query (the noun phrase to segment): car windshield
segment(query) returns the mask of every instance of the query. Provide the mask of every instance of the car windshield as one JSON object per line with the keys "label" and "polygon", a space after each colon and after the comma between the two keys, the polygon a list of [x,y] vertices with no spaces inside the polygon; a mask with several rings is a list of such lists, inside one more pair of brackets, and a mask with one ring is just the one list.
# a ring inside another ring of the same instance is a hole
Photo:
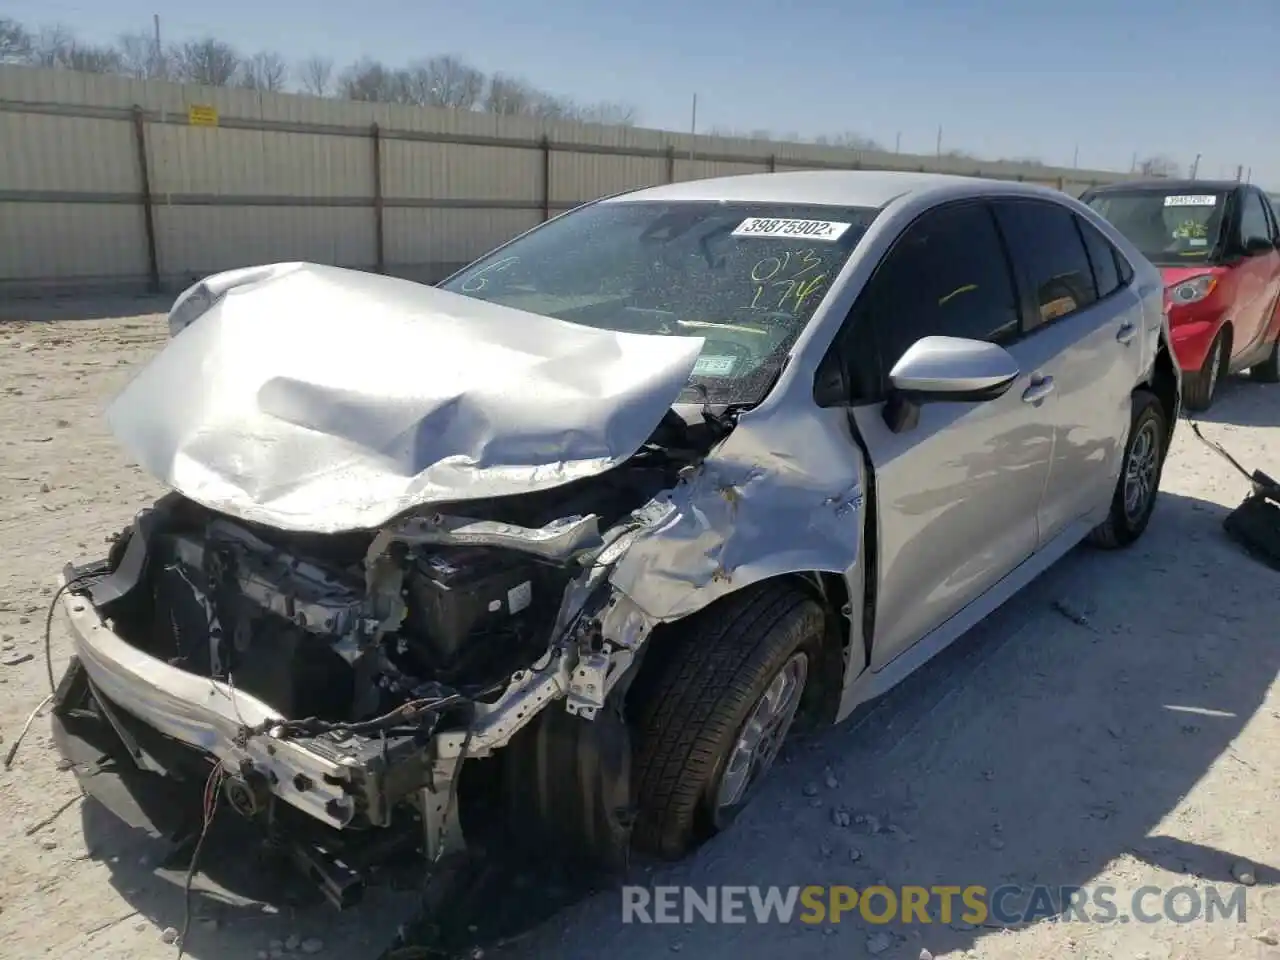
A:
{"label": "car windshield", "polygon": [[1222,191],[1177,188],[1160,190],[1104,191],[1089,197],[1086,203],[1112,223],[1151,263],[1168,266],[1209,261],[1216,253],[1221,235],[1227,194]]}
{"label": "car windshield", "polygon": [[754,404],[766,394],[790,349],[877,213],[871,208],[757,203],[613,201],[589,205],[559,218],[479,260],[440,285],[443,289],[579,324],[623,332],[702,337],[706,340],[682,400]]}

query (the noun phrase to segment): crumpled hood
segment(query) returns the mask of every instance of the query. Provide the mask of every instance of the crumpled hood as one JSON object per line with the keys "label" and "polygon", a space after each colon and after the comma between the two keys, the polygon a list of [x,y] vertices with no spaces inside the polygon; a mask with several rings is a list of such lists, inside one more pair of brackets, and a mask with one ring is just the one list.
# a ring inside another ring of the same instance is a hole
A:
{"label": "crumpled hood", "polygon": [[604,472],[628,458],[646,441],[689,378],[702,345],[701,338],[637,335],[588,328],[397,279],[315,264],[299,264],[226,289],[213,306],[182,330],[115,400],[106,415],[116,437],[143,468],[181,494],[216,511],[285,530],[327,532],[375,528],[413,507],[532,492]]}

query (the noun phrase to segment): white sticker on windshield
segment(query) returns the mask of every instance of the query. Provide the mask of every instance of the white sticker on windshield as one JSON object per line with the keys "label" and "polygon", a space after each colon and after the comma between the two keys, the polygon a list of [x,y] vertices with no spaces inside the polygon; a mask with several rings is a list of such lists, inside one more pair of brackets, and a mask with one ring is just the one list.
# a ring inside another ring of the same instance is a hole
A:
{"label": "white sticker on windshield", "polygon": [[845,222],[751,217],[746,219],[731,233],[735,237],[776,237],[831,242],[838,240],[852,224]]}
{"label": "white sticker on windshield", "polygon": [[1216,206],[1218,199],[1216,195],[1173,195],[1164,197],[1164,207],[1177,207]]}
{"label": "white sticker on windshield", "polygon": [[1188,238],[1188,245],[1192,247],[1204,247],[1208,245],[1207,239],[1203,238]]}
{"label": "white sticker on windshield", "polygon": [[694,366],[692,373],[703,376],[726,376],[730,375],[736,363],[737,358],[733,356],[704,356],[699,357]]}

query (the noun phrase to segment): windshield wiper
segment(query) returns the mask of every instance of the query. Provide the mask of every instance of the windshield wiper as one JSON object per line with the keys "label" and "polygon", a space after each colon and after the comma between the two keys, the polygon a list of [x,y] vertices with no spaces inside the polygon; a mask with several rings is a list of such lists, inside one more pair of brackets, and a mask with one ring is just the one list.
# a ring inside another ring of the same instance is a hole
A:
{"label": "windshield wiper", "polygon": [[701,415],[705,424],[715,432],[718,437],[725,436],[732,430],[735,424],[735,419],[728,410],[723,414],[716,413],[711,404],[709,391],[704,383],[691,382],[689,386],[699,394],[702,401]]}

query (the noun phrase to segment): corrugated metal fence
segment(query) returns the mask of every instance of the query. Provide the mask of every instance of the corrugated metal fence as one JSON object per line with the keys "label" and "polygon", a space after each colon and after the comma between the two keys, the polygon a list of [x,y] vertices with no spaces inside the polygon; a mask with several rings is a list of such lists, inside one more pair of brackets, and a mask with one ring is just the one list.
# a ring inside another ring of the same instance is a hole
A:
{"label": "corrugated metal fence", "polygon": [[1121,174],[960,159],[857,152],[813,145],[704,137],[641,129],[550,122],[453,110],[361,103],[0,65],[0,295],[107,287],[170,287],[219,270],[261,262],[307,260],[384,271],[431,281],[553,214],[599,196],[657,183],[767,170],[856,168],[922,170],[1033,181],[1077,193],[1091,184],[1126,179]]}

